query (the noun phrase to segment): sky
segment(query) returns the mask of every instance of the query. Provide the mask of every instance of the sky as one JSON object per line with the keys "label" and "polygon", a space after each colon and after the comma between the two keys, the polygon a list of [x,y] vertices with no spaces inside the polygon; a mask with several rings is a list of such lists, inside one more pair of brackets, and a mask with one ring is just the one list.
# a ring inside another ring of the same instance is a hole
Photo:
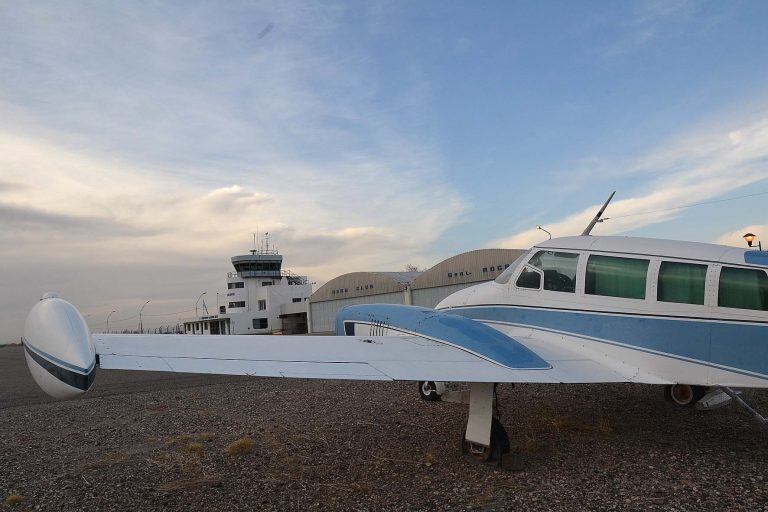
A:
{"label": "sky", "polygon": [[[664,1],[305,2],[290,0],[251,2],[98,2],[6,0],[0,10],[0,342],[18,342],[26,314],[43,293],[53,290],[77,305],[95,332],[114,309],[111,328],[138,328],[136,314],[146,299],[145,327],[173,324],[192,315],[196,298],[205,290],[209,306],[231,268],[229,257],[251,249],[253,231],[268,232],[291,270],[308,275],[318,286],[343,272],[366,270],[402,270],[407,263],[426,268],[456,253],[484,247],[527,248],[546,237],[537,224],[560,236],[578,234],[612,190],[618,193],[593,234],[621,234],[741,245],[744,231],[768,237],[767,195],[748,195],[768,191],[768,2]],[[685,209],[668,210],[676,206],[738,198]]]}

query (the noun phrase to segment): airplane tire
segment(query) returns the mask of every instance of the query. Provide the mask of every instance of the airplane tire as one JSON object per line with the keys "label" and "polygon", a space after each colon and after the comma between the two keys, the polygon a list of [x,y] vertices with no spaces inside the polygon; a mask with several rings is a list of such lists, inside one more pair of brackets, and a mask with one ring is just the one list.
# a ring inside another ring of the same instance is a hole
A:
{"label": "airplane tire", "polygon": [[685,384],[676,384],[665,387],[665,398],[675,404],[682,407],[688,407],[692,406],[702,398],[705,396],[707,389],[705,386],[689,385]]}
{"label": "airplane tire", "polygon": [[462,440],[462,452],[471,456],[477,461],[482,462],[496,461],[500,463],[504,455],[510,453],[510,442],[506,431],[501,423],[497,418],[493,418],[492,421],[490,441],[490,446],[478,445],[470,442],[465,439]]}
{"label": "airplane tire", "polygon": [[440,395],[437,392],[437,387],[435,381],[419,381],[418,384],[420,397],[426,401],[437,401],[440,399]]}

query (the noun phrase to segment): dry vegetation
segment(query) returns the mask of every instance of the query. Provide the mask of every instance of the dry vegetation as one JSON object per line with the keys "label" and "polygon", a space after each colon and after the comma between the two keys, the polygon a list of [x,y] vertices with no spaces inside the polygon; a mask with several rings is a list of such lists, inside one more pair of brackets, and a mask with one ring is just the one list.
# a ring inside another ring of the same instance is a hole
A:
{"label": "dry vegetation", "polygon": [[235,441],[228,445],[225,451],[228,455],[232,456],[241,455],[245,455],[249,454],[253,451],[254,443],[250,438],[242,438]]}
{"label": "dry vegetation", "polygon": [[15,493],[14,493],[7,495],[4,501],[6,505],[12,506],[20,504],[23,500],[23,497],[19,494]]}

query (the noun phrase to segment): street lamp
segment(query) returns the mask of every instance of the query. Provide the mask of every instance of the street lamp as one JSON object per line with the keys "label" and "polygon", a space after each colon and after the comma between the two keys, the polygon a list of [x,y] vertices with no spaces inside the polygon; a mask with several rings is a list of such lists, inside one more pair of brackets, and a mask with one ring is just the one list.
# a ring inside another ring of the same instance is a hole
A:
{"label": "street lamp", "polygon": [[111,315],[117,311],[113,310],[108,315],[106,321],[106,328],[108,334],[109,332],[109,320]]}
{"label": "street lamp", "polygon": [[144,308],[150,301],[149,299],[140,309],[139,313],[140,323],[140,333],[143,334],[143,329],[142,316],[142,312]]}
{"label": "street lamp", "polygon": [[[749,232],[745,234],[744,233],[743,237],[749,247],[753,247],[753,243],[756,237],[753,233]],[[762,242],[758,241],[758,250],[762,251],[761,243]]]}
{"label": "street lamp", "polygon": [[198,304],[203,295],[207,294],[205,293],[207,292],[202,292],[198,298],[195,304],[196,319],[197,317],[198,319]]}
{"label": "street lamp", "polygon": [[543,231],[548,234],[550,241],[552,238],[552,236],[550,232],[542,227],[541,225],[537,225],[535,229]]}

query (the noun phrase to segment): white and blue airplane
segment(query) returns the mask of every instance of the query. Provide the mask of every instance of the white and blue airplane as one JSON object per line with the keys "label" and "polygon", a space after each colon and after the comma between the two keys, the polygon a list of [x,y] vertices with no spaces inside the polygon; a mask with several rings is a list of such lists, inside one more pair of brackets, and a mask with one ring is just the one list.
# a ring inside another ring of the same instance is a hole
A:
{"label": "white and blue airplane", "polygon": [[36,383],[53,398],[75,398],[90,389],[96,370],[135,370],[299,378],[418,381],[427,396],[436,394],[438,382],[469,382],[469,412],[463,448],[480,460],[497,459],[510,448],[507,436],[495,413],[495,383],[644,383],[665,386],[667,396],[680,405],[694,404],[710,388],[722,391],[746,406],[731,388],[768,388],[768,252],[708,244],[643,238],[586,235],[553,239],[532,247],[495,280],[452,293],[434,309],[397,305],[359,305],[343,308],[336,317],[337,336],[212,336],[91,334],[85,320],[74,306],[54,294],[46,294],[29,312],[23,338],[27,363]]}

